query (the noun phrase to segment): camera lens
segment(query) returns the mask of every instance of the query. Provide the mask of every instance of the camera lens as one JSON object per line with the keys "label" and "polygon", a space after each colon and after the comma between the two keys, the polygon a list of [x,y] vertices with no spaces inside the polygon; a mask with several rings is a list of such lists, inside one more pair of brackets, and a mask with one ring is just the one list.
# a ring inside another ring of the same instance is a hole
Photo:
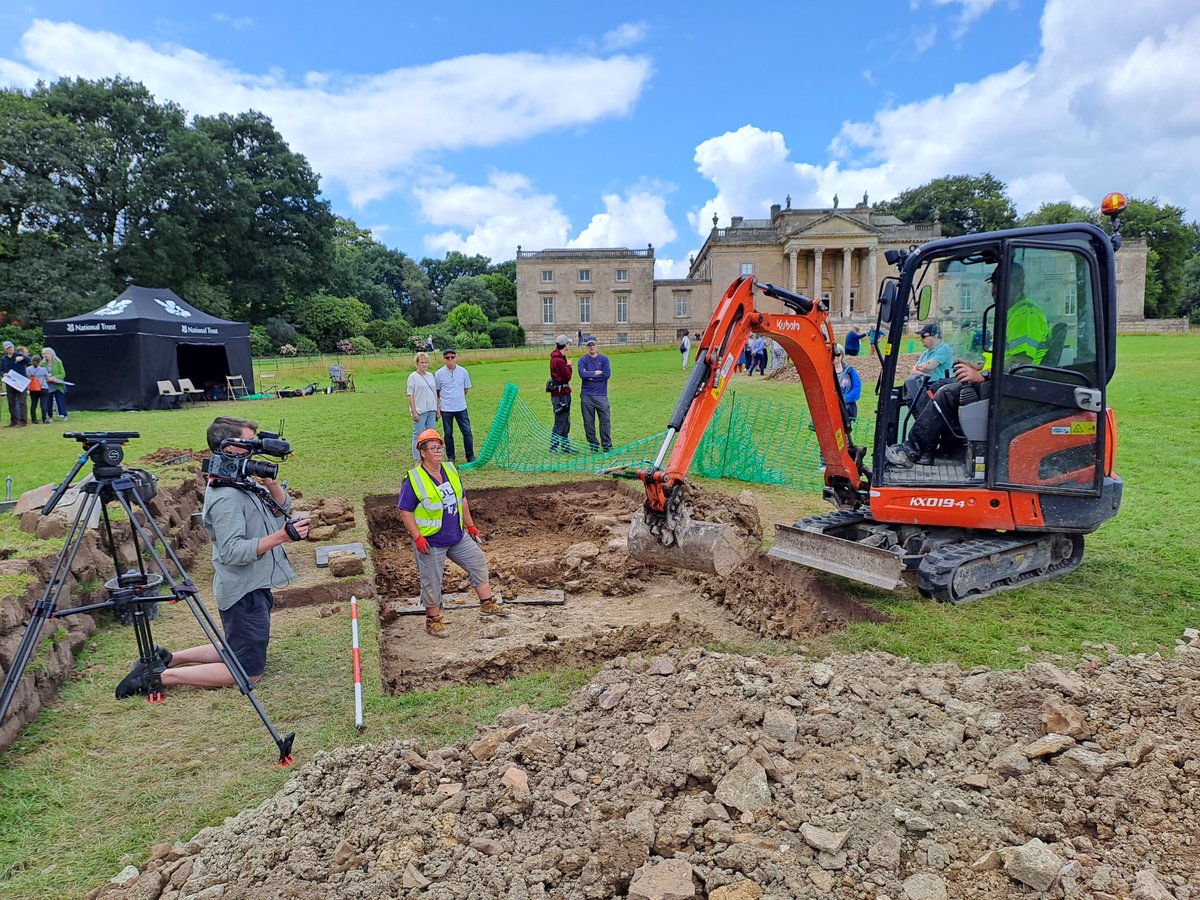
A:
{"label": "camera lens", "polygon": [[278,473],[278,466],[277,464],[256,460],[246,460],[243,466],[243,470],[246,475],[253,477],[275,479]]}

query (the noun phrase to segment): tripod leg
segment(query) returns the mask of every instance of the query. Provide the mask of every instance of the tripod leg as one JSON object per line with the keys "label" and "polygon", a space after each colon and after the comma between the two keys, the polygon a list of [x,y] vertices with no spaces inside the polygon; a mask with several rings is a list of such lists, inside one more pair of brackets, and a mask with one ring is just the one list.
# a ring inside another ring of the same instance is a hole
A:
{"label": "tripod leg", "polygon": [[29,622],[5,678],[3,688],[0,692],[0,723],[6,717],[26,668],[34,656],[46,622],[56,615],[58,601],[86,530],[85,526],[98,499],[96,494],[88,494],[86,501],[81,502],[63,548],[59,555],[43,596],[34,605]]}
{"label": "tripod leg", "polygon": [[149,613],[144,603],[135,603],[133,614],[133,625],[139,652],[139,661],[147,673],[147,703],[154,704],[162,702],[164,698],[160,672],[158,670],[158,661],[149,623]]}
{"label": "tripod leg", "polygon": [[[142,544],[148,551],[174,596],[184,599],[206,638],[210,642],[229,671],[239,689],[248,699],[279,749],[278,765],[285,766],[292,762],[291,748],[295,737],[294,732],[281,738],[253,692],[253,685],[236,655],[228,649],[211,615],[199,598],[198,592],[168,541],[134,487],[116,490],[117,498]],[[155,546],[155,541],[159,542],[181,579],[177,581]],[[142,526],[134,512],[135,503],[147,525]]]}

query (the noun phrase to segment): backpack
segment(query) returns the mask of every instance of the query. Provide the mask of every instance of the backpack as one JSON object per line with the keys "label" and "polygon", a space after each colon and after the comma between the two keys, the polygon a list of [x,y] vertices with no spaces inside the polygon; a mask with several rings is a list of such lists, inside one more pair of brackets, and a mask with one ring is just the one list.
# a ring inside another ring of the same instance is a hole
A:
{"label": "backpack", "polygon": [[682,339],[680,343],[679,349],[681,353],[686,352],[688,348],[686,343],[686,339]]}

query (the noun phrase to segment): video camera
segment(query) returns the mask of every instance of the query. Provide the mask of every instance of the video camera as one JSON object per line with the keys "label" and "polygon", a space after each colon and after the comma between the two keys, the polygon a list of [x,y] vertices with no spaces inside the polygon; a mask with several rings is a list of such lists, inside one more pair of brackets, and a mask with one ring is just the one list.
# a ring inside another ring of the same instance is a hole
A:
{"label": "video camera", "polygon": [[[201,470],[212,478],[236,482],[243,482],[252,477],[274,479],[278,476],[279,464],[253,459],[253,455],[264,455],[285,459],[293,452],[290,444],[281,434],[263,431],[254,439],[231,438],[222,440],[218,452],[204,461]],[[226,454],[226,450],[232,447],[246,449],[247,454]]]}

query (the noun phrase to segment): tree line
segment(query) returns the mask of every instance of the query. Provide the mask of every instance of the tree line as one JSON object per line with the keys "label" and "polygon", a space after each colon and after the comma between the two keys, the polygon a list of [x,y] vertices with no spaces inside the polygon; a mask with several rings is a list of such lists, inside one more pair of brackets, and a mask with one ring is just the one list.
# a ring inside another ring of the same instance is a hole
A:
{"label": "tree line", "polygon": [[[1109,222],[1096,208],[1079,207],[1068,202],[1043,203],[1037,210],[1019,218],[1005,184],[987,173],[980,176],[944,176],[902,193],[892,200],[875,203],[872,208],[907,221],[930,222],[938,215],[944,235],[951,236],[1022,226],[1090,222],[1108,230]],[[1148,251],[1144,314],[1149,318],[1187,317],[1200,325],[1200,228],[1195,221],[1186,222],[1184,208],[1152,200],[1129,198],[1128,207],[1121,217],[1123,235],[1146,238]]]}
{"label": "tree line", "polygon": [[[207,313],[250,322],[255,352],[333,350],[340,344],[361,349],[411,347],[414,329],[434,333],[438,345],[479,346],[524,343],[516,318],[515,260],[494,264],[489,258],[451,252],[443,259],[415,259],[381,244],[352,220],[334,215],[306,158],[292,150],[268,117],[256,111],[190,118],[176,103],[157,101],[141,83],[120,77],[97,80],[65,79],[27,91],[0,89],[0,332],[17,342],[37,344],[44,321],[85,313],[105,303],[130,284],[170,288]],[[463,303],[476,307],[450,320],[448,313]]]}
{"label": "tree line", "polygon": [[[521,345],[525,338],[516,318],[515,262],[449,252],[444,259],[417,259],[383,245],[351,219],[333,214],[307,159],[290,149],[269,118],[258,111],[191,117],[175,103],[156,100],[141,83],[119,77],[96,80],[65,79],[28,90],[0,89],[0,334],[19,343],[38,344],[44,321],[85,313],[107,302],[129,284],[170,288],[207,313],[249,322],[255,355],[406,348],[431,334],[437,346],[477,347]],[[946,234],[962,234],[1026,224],[1101,219],[1097,211],[1054,202],[1020,219],[1003,183],[986,175],[941,177],[873,207],[908,221],[931,221],[936,213]],[[1146,297],[1147,316],[1200,315],[1200,232],[1179,207],[1134,199],[1124,217],[1126,234],[1145,234],[1150,247]]]}

